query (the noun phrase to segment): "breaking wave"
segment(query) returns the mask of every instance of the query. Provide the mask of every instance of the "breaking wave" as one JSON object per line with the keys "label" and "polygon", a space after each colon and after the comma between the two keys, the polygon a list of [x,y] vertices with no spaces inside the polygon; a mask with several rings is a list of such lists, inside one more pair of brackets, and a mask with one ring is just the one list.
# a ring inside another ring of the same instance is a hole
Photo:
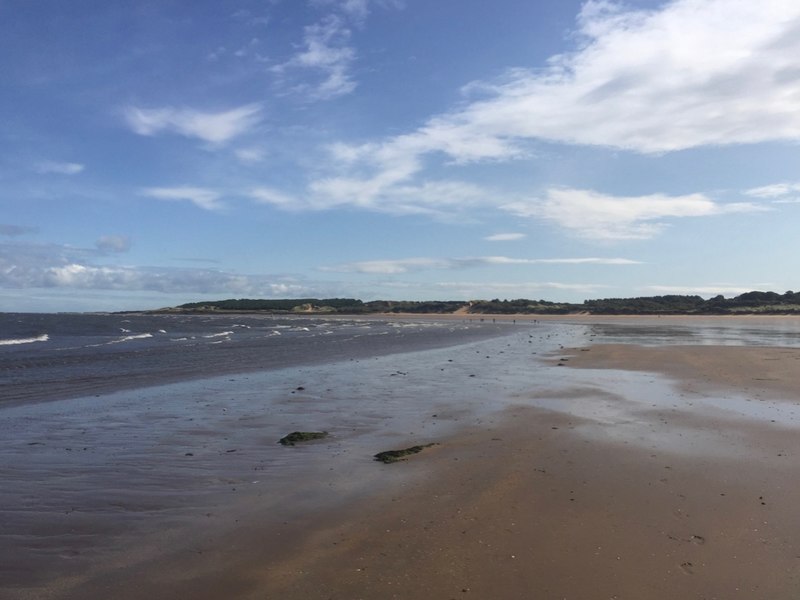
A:
{"label": "breaking wave", "polygon": [[50,339],[48,334],[44,334],[34,337],[10,339],[0,339],[0,346],[7,345],[12,345],[25,344],[39,342],[45,342]]}

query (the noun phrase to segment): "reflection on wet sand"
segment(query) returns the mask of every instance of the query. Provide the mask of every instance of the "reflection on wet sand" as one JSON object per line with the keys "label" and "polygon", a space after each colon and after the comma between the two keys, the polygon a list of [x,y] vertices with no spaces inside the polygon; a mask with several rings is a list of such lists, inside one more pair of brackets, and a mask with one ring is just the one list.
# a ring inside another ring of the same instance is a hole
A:
{"label": "reflection on wet sand", "polygon": [[[2,538],[3,592],[11,598],[351,598],[536,597],[648,598],[705,597],[793,598],[800,589],[797,566],[800,535],[794,514],[800,493],[792,484],[799,474],[797,348],[772,348],[797,344],[794,321],[702,323],[673,320],[668,324],[618,320],[612,323],[517,323],[507,336],[449,348],[197,381],[112,395],[2,410],[4,482]],[[434,442],[440,444],[403,462],[382,466],[371,459],[377,451]],[[277,440],[294,430],[327,431],[330,437],[294,447],[282,447]]]}

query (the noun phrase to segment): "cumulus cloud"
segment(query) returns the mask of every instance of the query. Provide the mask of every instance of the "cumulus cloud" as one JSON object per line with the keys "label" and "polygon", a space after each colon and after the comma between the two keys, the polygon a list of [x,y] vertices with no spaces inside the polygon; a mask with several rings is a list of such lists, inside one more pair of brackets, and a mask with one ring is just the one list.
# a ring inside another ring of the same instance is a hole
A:
{"label": "cumulus cloud", "polygon": [[35,170],[40,173],[47,174],[74,175],[81,173],[85,169],[85,165],[79,163],[50,161],[45,161],[35,164]]}
{"label": "cumulus cloud", "polygon": [[150,109],[128,107],[123,113],[128,124],[135,133],[146,136],[153,136],[165,132],[170,132],[199,139],[214,144],[221,144],[241,135],[259,123],[262,109],[260,104],[254,103],[221,112],[204,112],[186,108],[176,108],[170,107]]}
{"label": "cumulus cloud", "polygon": [[669,196],[661,194],[633,197],[616,197],[594,191],[565,188],[550,188],[544,198],[510,203],[502,208],[518,216],[543,218],[549,220],[581,237],[601,240],[648,239],[658,235],[666,226],[665,220],[672,218],[701,217],[730,213],[763,210],[760,206],[749,203],[718,204],[703,194],[695,194],[680,196]]}
{"label": "cumulus cloud", "polygon": [[323,271],[389,275],[405,273],[416,271],[445,269],[450,270],[471,268],[485,266],[512,265],[581,265],[585,264],[604,265],[632,265],[643,264],[638,261],[622,258],[599,258],[595,257],[534,259],[524,258],[513,258],[501,256],[487,256],[483,257],[449,258],[412,258],[393,260],[381,260],[354,262],[328,267],[321,267]]}
{"label": "cumulus cloud", "polygon": [[499,233],[497,234],[490,235],[483,238],[486,241],[515,241],[523,239],[527,236],[523,233]]}
{"label": "cumulus cloud", "polygon": [[214,191],[203,188],[186,186],[170,187],[166,187],[146,188],[141,191],[143,195],[160,200],[173,201],[188,201],[205,210],[214,211],[223,209],[226,206],[219,200],[220,194]]}

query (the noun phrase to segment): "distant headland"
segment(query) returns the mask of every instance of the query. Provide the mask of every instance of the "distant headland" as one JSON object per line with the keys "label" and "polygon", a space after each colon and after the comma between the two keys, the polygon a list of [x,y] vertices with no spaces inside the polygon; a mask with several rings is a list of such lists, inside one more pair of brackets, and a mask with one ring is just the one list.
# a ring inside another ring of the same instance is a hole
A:
{"label": "distant headland", "polygon": [[230,313],[235,312],[281,314],[332,314],[355,315],[382,314],[445,314],[490,315],[528,314],[553,315],[585,314],[598,315],[731,315],[754,314],[774,315],[800,314],[800,292],[788,291],[784,293],[752,291],[730,298],[720,295],[707,299],[694,295],[666,295],[660,296],[587,300],[581,303],[570,303],[523,299],[505,300],[441,301],[402,301],[380,300],[366,302],[353,298],[249,299],[230,299],[214,301],[194,302],[148,312],[163,313]]}

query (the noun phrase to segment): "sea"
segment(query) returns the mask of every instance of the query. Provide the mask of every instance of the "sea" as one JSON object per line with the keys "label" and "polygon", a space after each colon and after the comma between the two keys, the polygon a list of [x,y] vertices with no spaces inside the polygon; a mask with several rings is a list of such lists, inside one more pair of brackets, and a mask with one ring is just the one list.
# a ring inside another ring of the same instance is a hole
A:
{"label": "sea", "polygon": [[453,321],[387,319],[313,318],[293,316],[152,314],[30,314],[0,313],[0,405],[70,398],[224,374],[277,369],[291,366],[316,364],[439,347],[496,336],[509,331],[507,326],[478,318]]}

